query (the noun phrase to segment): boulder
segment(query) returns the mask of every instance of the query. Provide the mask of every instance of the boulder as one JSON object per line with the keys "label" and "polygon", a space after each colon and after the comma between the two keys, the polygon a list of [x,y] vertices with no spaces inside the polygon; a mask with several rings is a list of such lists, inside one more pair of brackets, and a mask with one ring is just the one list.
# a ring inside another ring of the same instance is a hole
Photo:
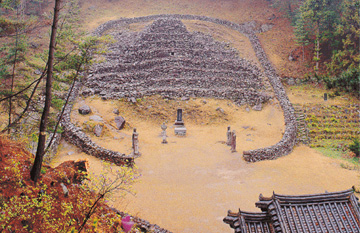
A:
{"label": "boulder", "polygon": [[113,111],[114,114],[119,115],[119,109],[115,108]]}
{"label": "boulder", "polygon": [[117,129],[121,130],[122,129],[124,128],[126,122],[124,118],[120,116],[116,116],[115,119],[115,121]]}
{"label": "boulder", "polygon": [[94,127],[94,134],[98,137],[100,137],[102,133],[103,128],[104,127],[98,124]]}
{"label": "boulder", "polygon": [[261,111],[262,109],[262,105],[260,104],[262,103],[258,104],[252,107],[253,110],[257,111]]}
{"label": "boulder", "polygon": [[99,122],[103,122],[103,119],[99,116],[97,115],[93,115],[92,117],[91,115],[89,119],[93,121]]}
{"label": "boulder", "polygon": [[136,99],[134,97],[130,97],[129,99],[128,97],[128,101],[134,104],[137,103]]}
{"label": "boulder", "polygon": [[85,115],[90,114],[91,112],[91,108],[87,105],[82,105],[78,110],[80,114]]}
{"label": "boulder", "polygon": [[95,91],[93,89],[89,88],[85,88],[81,93],[81,95],[86,96],[90,96],[95,94]]}
{"label": "boulder", "polygon": [[68,196],[69,192],[66,186],[62,183],[60,183],[61,188],[62,187],[65,198],[66,197]]}

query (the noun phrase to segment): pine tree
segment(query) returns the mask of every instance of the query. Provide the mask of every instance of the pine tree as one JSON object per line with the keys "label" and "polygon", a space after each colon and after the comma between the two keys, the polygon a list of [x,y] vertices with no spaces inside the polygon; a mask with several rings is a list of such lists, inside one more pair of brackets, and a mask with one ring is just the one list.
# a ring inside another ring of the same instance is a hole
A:
{"label": "pine tree", "polygon": [[296,21],[296,23],[294,33],[296,37],[297,46],[298,45],[302,47],[302,60],[304,63],[304,56],[305,52],[304,50],[305,46],[309,45],[310,41],[309,36],[309,32],[307,28],[306,27],[305,19],[304,19],[302,14],[300,13]]}
{"label": "pine tree", "polygon": [[334,24],[337,20],[338,15],[336,10],[339,4],[339,0],[306,0],[300,8],[300,12],[307,25],[306,25],[310,34],[312,35],[314,47],[315,55],[313,60],[316,62],[315,68],[316,72],[319,68],[319,65],[321,53],[321,44],[328,39],[333,37]]}
{"label": "pine tree", "polygon": [[46,84],[45,103],[39,129],[39,136],[38,145],[36,153],[35,161],[30,173],[32,180],[36,183],[40,175],[43,159],[45,149],[46,137],[46,131],[50,109],[51,101],[52,78],[53,74],[53,64],[55,48],[56,40],[56,34],[60,9],[60,5],[62,0],[55,0],[55,4],[53,22],[50,41],[49,50],[47,75]]}

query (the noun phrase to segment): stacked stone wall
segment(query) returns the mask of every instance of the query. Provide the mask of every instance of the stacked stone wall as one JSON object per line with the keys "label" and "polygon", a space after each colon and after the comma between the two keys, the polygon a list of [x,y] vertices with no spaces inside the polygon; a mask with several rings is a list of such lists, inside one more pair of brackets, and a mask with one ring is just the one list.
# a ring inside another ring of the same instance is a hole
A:
{"label": "stacked stone wall", "polygon": [[281,140],[276,144],[272,146],[243,152],[244,159],[249,162],[253,162],[266,159],[273,159],[290,153],[295,145],[297,127],[294,113],[294,109],[286,94],[285,90],[281,82],[279,77],[269,61],[263,49],[257,36],[256,36],[254,27],[250,24],[243,24],[241,25],[230,22],[226,20],[217,19],[205,16],[183,15],[177,15],[179,14],[171,15],[164,14],[162,15],[154,15],[135,18],[121,19],[108,22],[98,27],[94,32],[95,35],[100,35],[111,28],[118,24],[129,24],[142,22],[146,22],[160,18],[190,20],[197,20],[210,22],[224,26],[242,33],[248,37],[259,60],[278,100],[283,111],[285,124],[285,131]]}
{"label": "stacked stone wall", "polygon": [[[294,114],[294,110],[286,94],[279,77],[269,61],[251,24],[246,24],[240,25],[227,21],[204,16],[182,15],[154,15],[142,17],[122,19],[110,21],[100,26],[94,31],[94,35],[101,35],[108,30],[119,25],[123,25],[142,22],[146,22],[163,18],[170,19],[198,20],[210,22],[224,26],[242,33],[248,37],[271,85],[283,111],[285,122],[285,132],[281,140],[276,144],[272,146],[243,152],[244,160],[251,162],[268,159],[273,159],[290,153],[295,144],[296,134],[296,120]],[[239,83],[238,89],[209,89],[208,85],[201,89],[180,87],[181,81],[180,79],[178,87],[168,88],[163,88],[157,87],[152,89],[137,91],[119,92],[113,96],[107,96],[99,90],[84,90],[83,94],[94,94],[97,92],[105,98],[116,97],[120,98],[127,97],[140,97],[144,95],[160,94],[166,96],[178,97],[185,96],[211,96],[220,98],[235,99],[239,99],[239,104],[246,104],[244,103],[257,104],[266,101],[269,97],[261,93],[256,93],[255,88],[245,91]],[[70,112],[71,106],[68,106],[65,116],[62,121],[64,132],[64,137],[79,147],[84,151],[97,157],[114,162],[116,164],[133,164],[134,157],[128,156],[102,148],[97,145],[77,127],[70,122]],[[146,76],[147,72],[140,73],[140,71],[135,74],[131,73],[122,73],[123,79],[118,80],[118,84],[127,84],[134,80],[129,77],[147,78],[151,83],[151,77]],[[252,69],[251,64],[240,60],[240,62],[247,63],[247,66],[254,76],[261,77],[257,69]],[[139,48],[135,46],[128,49],[131,59],[135,58],[134,51]],[[164,78],[158,85],[158,86],[171,84],[171,80]],[[79,82],[76,87],[76,93],[72,93],[74,101],[81,85]],[[231,65],[224,70],[217,71],[231,74]],[[110,73],[106,74],[117,78],[118,74],[109,72]],[[120,85],[117,86],[118,90],[123,90]],[[245,83],[249,86],[256,85],[251,83]],[[226,55],[233,55],[232,51]],[[190,75],[193,71],[187,70]],[[149,53],[149,51],[144,51],[144,54]],[[223,82],[228,82],[224,77]],[[192,48],[192,51],[196,51],[196,48]],[[102,77],[106,82],[106,76]],[[146,85],[142,83],[134,85]],[[175,71],[175,74],[182,71]],[[204,77],[204,79],[209,79],[209,77]],[[214,53],[213,50],[208,53]],[[200,53],[201,49],[197,48]],[[203,52],[207,56],[206,51]],[[117,56],[115,54],[109,56]],[[108,85],[104,87],[110,88]]]}
{"label": "stacked stone wall", "polygon": [[69,103],[66,107],[63,116],[61,120],[61,125],[63,129],[62,137],[70,143],[75,145],[79,148],[84,152],[88,154],[104,160],[109,161],[117,165],[123,165],[132,166],[134,163],[134,157],[126,155],[121,153],[106,149],[98,145],[91,140],[82,130],[82,129],[76,126],[71,122],[70,117],[71,111],[73,104],[77,97],[80,89],[83,84],[77,81],[74,86],[73,90],[70,94]]}
{"label": "stacked stone wall", "polygon": [[229,98],[240,104],[256,105],[266,101],[270,98],[260,90],[264,89],[262,83],[263,79],[261,71],[254,65],[243,59],[239,58],[236,50],[229,48],[228,44],[216,41],[210,36],[199,33],[191,33],[187,31],[185,26],[179,19],[157,19],[142,31],[137,33],[131,32],[113,33],[118,42],[108,47],[110,52],[106,56],[108,61],[94,67],[88,80],[85,85],[93,90],[85,90],[85,94],[100,94],[104,99],[130,97],[138,98],[147,95],[160,93],[165,96],[180,97],[186,96],[203,97]]}

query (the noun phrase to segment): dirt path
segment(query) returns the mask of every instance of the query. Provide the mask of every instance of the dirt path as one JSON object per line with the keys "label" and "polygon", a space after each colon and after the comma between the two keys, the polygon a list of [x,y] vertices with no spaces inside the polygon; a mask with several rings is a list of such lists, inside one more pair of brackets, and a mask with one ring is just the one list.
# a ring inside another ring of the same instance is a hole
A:
{"label": "dirt path", "polygon": [[[305,146],[296,147],[293,153],[285,157],[272,161],[265,161],[252,164],[246,163],[242,158],[241,153],[231,153],[229,148],[221,142],[225,140],[227,124],[237,131],[239,151],[275,144],[280,139],[284,128],[282,115],[276,104],[267,106],[260,112],[251,111],[247,112],[244,108],[230,107],[227,101],[220,101],[208,100],[206,112],[221,106],[227,114],[233,116],[229,121],[203,125],[190,122],[186,124],[188,132],[186,137],[176,137],[171,126],[167,130],[169,143],[165,145],[161,144],[160,130],[160,124],[152,119],[145,120],[136,114],[135,107],[126,109],[124,113],[132,126],[137,127],[139,133],[141,157],[135,161],[142,175],[139,183],[135,184],[136,196],[127,196],[126,200],[117,200],[113,203],[115,207],[148,220],[174,232],[233,232],[222,220],[230,209],[236,212],[239,208],[249,211],[258,211],[254,204],[258,199],[260,192],[265,196],[271,196],[273,191],[282,194],[304,194],[344,190],[358,183],[358,173],[340,168],[339,161],[328,158]],[[130,145],[131,127],[124,131],[98,138],[96,142],[111,149],[127,153],[131,152]],[[53,165],[71,159],[87,158],[90,163],[90,170],[98,173],[102,165],[100,161],[92,157],[79,152],[73,147],[65,143]],[[111,119],[110,111],[114,106],[118,107],[122,104],[115,101],[106,102],[96,99],[86,99],[85,102],[89,104],[105,119]],[[86,117],[80,117],[74,112],[74,120],[79,122],[84,121]],[[66,155],[70,151],[75,151],[73,155]],[[174,118],[168,121],[173,122]]]}

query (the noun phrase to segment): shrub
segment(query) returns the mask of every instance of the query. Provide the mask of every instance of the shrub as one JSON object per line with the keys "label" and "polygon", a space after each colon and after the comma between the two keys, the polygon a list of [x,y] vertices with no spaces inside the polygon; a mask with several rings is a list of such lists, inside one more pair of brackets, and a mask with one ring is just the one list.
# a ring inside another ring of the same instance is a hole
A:
{"label": "shrub", "polygon": [[326,76],[322,77],[322,79],[326,85],[327,89],[337,89],[341,91],[349,92],[351,93],[358,94],[360,90],[360,69],[358,68],[349,68],[341,73],[338,77],[332,77]]}
{"label": "shrub", "polygon": [[349,145],[349,149],[354,153],[355,153],[356,157],[359,157],[360,155],[360,145],[359,140],[358,138],[354,138],[352,143]]}

